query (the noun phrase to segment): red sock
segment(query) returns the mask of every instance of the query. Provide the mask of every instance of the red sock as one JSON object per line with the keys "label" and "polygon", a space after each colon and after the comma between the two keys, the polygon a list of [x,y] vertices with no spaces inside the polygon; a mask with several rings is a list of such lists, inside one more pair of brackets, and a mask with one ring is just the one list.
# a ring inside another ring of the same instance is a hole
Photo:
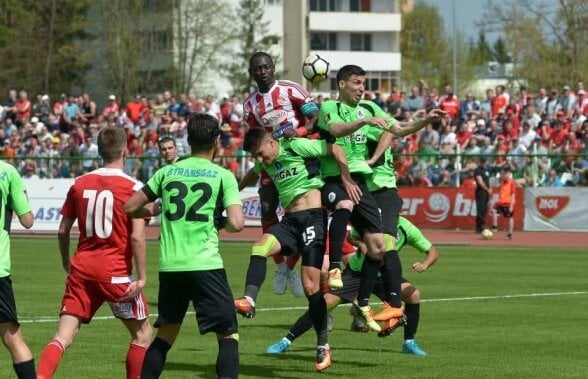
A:
{"label": "red sock", "polygon": [[127,379],[138,379],[140,378],[143,362],[148,348],[131,343],[129,347],[126,359],[126,365]]}
{"label": "red sock", "polygon": [[276,254],[272,256],[273,260],[274,260],[275,264],[279,264],[285,261],[285,259],[283,255],[279,254]]}
{"label": "red sock", "polygon": [[37,371],[38,378],[47,379],[51,379],[55,373],[62,357],[64,349],[61,343],[53,339],[45,348],[42,353],[40,359]]}
{"label": "red sock", "polygon": [[297,263],[300,258],[300,254],[295,254],[297,255],[289,257],[286,259],[286,263],[287,265],[289,270],[293,270],[296,266]]}

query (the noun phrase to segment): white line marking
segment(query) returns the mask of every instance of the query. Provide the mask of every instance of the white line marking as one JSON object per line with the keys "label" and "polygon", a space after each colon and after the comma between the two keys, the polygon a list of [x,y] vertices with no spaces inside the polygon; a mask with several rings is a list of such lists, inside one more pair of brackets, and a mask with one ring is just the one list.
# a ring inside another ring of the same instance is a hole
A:
{"label": "white line marking", "polygon": [[[584,295],[588,294],[588,291],[575,291],[573,292],[539,293],[519,294],[506,295],[484,296],[465,297],[455,298],[423,299],[420,301],[424,303],[433,302],[469,301],[478,300],[507,299],[516,298],[548,297],[557,296],[567,296]],[[56,322],[60,319],[56,317],[48,316],[41,316],[34,318],[25,318],[19,319],[19,323],[43,323]],[[306,310],[308,307],[298,306],[292,307],[264,308],[256,309],[256,312],[270,312],[281,311],[302,310]],[[112,316],[96,316],[91,320],[95,321],[102,320],[111,320],[116,318]],[[148,316],[153,319],[159,315],[155,313],[152,313]],[[187,315],[193,315],[195,312],[187,312]],[[372,303],[372,305],[377,305],[382,303],[377,302]],[[343,304],[342,306],[350,306],[350,304]]]}

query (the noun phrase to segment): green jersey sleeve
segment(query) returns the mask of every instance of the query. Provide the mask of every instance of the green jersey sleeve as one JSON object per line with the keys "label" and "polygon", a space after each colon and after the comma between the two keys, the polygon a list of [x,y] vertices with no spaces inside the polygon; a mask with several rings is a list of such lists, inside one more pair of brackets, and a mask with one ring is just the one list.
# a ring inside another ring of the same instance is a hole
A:
{"label": "green jersey sleeve", "polygon": [[347,122],[340,117],[339,111],[340,103],[337,101],[325,101],[321,105],[318,122],[319,129],[325,131],[330,132],[330,126],[335,123]]}
{"label": "green jersey sleeve", "polygon": [[174,165],[168,165],[156,171],[156,173],[151,177],[143,188],[143,191],[149,199],[150,201],[154,201],[158,198],[161,198],[162,194],[162,182],[165,177],[166,172]]}
{"label": "green jersey sleeve", "polygon": [[227,171],[222,171],[222,180],[223,200],[222,198],[224,209],[232,205],[242,205],[241,197],[238,189],[238,185],[237,181],[235,177],[231,172]]}
{"label": "green jersey sleeve", "polygon": [[406,243],[419,251],[423,253],[427,252],[431,249],[432,245],[430,241],[426,238],[418,228],[407,219],[401,216],[399,219],[399,231],[403,232],[406,236]]}
{"label": "green jersey sleeve", "polygon": [[299,156],[306,158],[315,158],[324,157],[328,155],[327,144],[326,140],[311,140],[303,138],[293,140],[290,144],[290,146]]}
{"label": "green jersey sleeve", "polygon": [[10,186],[10,190],[9,190],[11,202],[10,206],[18,216],[20,216],[32,210],[29,203],[28,198],[26,194],[26,189],[23,180],[14,168],[8,171]]}

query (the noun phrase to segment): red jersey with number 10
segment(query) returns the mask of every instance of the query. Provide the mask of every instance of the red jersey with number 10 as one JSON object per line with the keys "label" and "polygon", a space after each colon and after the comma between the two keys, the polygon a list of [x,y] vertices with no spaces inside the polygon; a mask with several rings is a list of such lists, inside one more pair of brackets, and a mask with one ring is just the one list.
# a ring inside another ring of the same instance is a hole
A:
{"label": "red jersey with number 10", "polygon": [[249,96],[243,103],[244,111],[243,119],[252,127],[264,127],[276,139],[281,138],[285,131],[305,125],[305,117],[301,111],[301,107],[308,102],[312,101],[311,95],[302,87],[298,84],[294,82],[286,80],[278,80],[270,89],[267,93],[256,92]]}
{"label": "red jersey with number 10", "polygon": [[125,214],[123,208],[124,203],[132,196],[134,192],[143,187],[142,183],[127,175],[121,169],[101,168],[79,177],[71,187],[61,211],[62,216],[69,219],[77,219],[80,233],[79,240],[75,255],[71,260],[71,274],[80,275],[88,279],[111,283],[121,283],[130,282],[129,277],[132,273],[132,247],[131,243],[132,219]]}

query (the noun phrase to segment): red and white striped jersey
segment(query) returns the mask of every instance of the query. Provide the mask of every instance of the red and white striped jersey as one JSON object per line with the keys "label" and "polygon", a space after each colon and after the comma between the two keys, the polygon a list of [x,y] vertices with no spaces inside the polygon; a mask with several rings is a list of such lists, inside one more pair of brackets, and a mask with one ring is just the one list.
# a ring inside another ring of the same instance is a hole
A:
{"label": "red and white striped jersey", "polygon": [[271,133],[274,139],[278,139],[282,137],[285,131],[299,127],[304,125],[306,119],[301,108],[306,104],[313,101],[311,95],[301,86],[294,82],[286,80],[278,80],[270,89],[267,93],[257,92],[249,96],[243,103],[244,113],[243,118],[250,127],[264,127],[267,131]]}

